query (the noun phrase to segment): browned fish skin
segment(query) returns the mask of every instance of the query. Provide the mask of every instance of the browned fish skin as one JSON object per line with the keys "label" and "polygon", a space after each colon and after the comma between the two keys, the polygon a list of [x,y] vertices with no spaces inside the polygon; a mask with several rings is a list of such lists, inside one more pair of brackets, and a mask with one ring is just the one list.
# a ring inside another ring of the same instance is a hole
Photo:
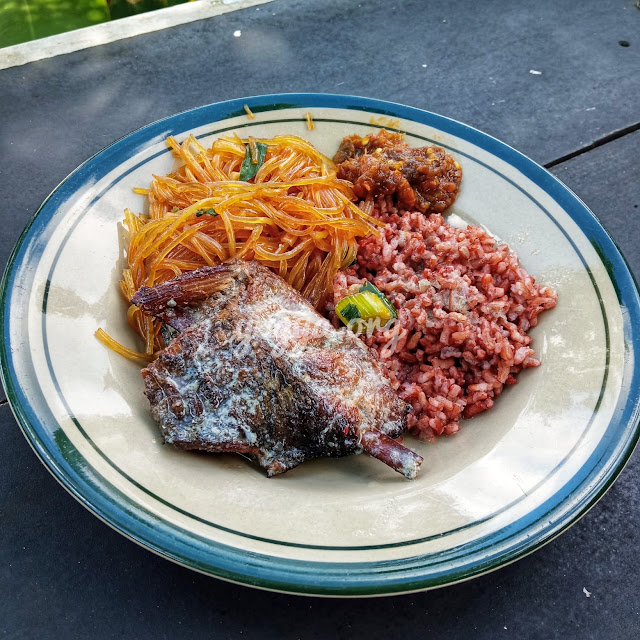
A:
{"label": "browned fish skin", "polygon": [[249,454],[271,475],[287,471],[309,458],[343,456],[366,450],[409,478],[415,477],[422,458],[393,440],[405,431],[408,406],[393,392],[380,367],[361,340],[347,330],[336,330],[284,281],[257,262],[235,261],[218,266],[199,269],[149,289],[143,287],[133,298],[133,303],[181,332],[142,373],[151,410],[167,442],[186,449]]}

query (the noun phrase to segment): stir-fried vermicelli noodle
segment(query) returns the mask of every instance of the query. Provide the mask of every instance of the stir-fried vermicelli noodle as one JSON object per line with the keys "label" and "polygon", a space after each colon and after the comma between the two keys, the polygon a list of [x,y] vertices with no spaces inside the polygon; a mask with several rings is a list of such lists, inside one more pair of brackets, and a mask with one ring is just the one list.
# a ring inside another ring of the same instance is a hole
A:
{"label": "stir-fried vermicelli noodle", "polygon": [[[336,272],[355,262],[358,239],[384,225],[353,203],[354,196],[349,182],[337,179],[335,165],[306,141],[294,136],[279,136],[269,139],[242,139],[237,136],[218,138],[209,149],[202,146],[194,136],[189,136],[182,144],[171,137],[166,142],[182,165],[168,176],[154,176],[149,189],[135,191],[148,195],[149,215],[137,215],[127,208],[124,223],[130,235],[126,255],[128,267],[124,270],[120,288],[128,301],[142,285],[150,287],[184,272],[219,263],[234,257],[256,259],[272,269],[320,309],[324,306]],[[132,305],[127,314],[128,324],[144,339],[146,359],[164,346],[160,324]],[[100,330],[99,337],[128,358],[136,354],[119,346]]]}

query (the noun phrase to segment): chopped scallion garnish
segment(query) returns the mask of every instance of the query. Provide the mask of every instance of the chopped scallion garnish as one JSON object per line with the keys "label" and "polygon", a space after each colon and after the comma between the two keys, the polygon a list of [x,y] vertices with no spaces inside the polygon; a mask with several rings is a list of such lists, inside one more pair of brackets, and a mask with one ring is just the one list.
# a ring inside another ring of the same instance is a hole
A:
{"label": "chopped scallion garnish", "polygon": [[245,145],[246,148],[245,157],[241,166],[239,180],[246,181],[254,177],[264,162],[267,149],[267,145],[250,138],[249,143]]}
{"label": "chopped scallion garnish", "polygon": [[[361,331],[366,321],[378,319],[385,324],[398,317],[395,307],[376,287],[369,282],[365,282],[360,288],[358,293],[348,296],[339,301],[335,308],[336,313],[345,325],[349,326],[355,330]],[[358,319],[365,322],[356,322]]]}

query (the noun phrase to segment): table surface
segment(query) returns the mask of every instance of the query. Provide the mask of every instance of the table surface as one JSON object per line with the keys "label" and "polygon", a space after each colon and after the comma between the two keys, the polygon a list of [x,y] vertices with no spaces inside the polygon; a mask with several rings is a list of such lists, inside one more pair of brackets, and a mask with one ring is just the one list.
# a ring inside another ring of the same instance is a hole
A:
{"label": "table surface", "polygon": [[[276,0],[272,2],[0,71],[0,190],[3,202],[0,266],[4,265],[19,234],[45,197],[69,172],[108,143],[149,122],[200,105],[254,94],[292,92],[348,93],[404,103],[455,118],[497,137],[549,168],[591,208],[617,242],[636,277],[640,276],[640,101],[640,10],[632,0],[586,0],[577,4],[543,0],[535,3],[436,1]],[[200,575],[148,552],[100,522],[57,484],[31,450],[0,390],[0,420],[4,442],[0,450],[0,632],[6,638],[277,638],[372,637],[601,639],[636,638],[640,635],[640,533],[640,464],[637,452],[604,498],[576,524],[547,546],[511,565],[471,581],[439,590],[375,600],[306,598],[253,590]]]}

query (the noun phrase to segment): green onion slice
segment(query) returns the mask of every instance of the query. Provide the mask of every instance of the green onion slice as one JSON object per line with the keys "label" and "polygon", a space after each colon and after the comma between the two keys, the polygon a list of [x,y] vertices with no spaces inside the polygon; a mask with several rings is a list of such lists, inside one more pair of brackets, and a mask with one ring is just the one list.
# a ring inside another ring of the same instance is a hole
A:
{"label": "green onion slice", "polygon": [[245,145],[245,157],[241,166],[239,180],[243,181],[247,181],[254,177],[264,162],[267,149],[267,145],[263,143],[251,140],[250,143]]}
{"label": "green onion slice", "polygon": [[[343,323],[359,333],[366,321],[378,319],[386,325],[389,321],[398,317],[397,311],[391,302],[373,285],[369,282],[365,282],[356,294],[347,296],[339,301],[335,308],[336,313]],[[365,322],[358,322],[359,319]]]}

